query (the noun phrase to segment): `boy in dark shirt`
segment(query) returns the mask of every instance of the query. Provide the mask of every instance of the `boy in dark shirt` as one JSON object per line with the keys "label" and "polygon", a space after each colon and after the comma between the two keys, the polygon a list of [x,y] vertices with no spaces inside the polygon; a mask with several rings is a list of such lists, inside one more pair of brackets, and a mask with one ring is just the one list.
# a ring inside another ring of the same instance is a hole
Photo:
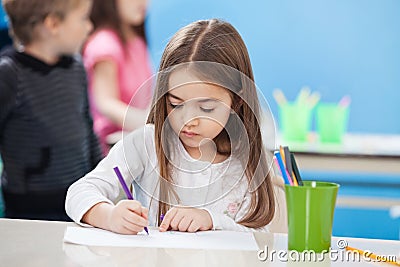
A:
{"label": "boy in dark shirt", "polygon": [[4,171],[1,178],[2,189],[5,203],[5,217],[12,218],[43,219],[50,220],[69,220],[64,210],[64,202],[67,189],[73,182],[91,170],[102,157],[98,142],[93,130],[87,94],[86,74],[79,56],[75,56],[78,52],[92,26],[88,16],[91,8],[91,0],[3,0],[3,6],[9,17],[12,37],[17,50],[13,49],[7,51],[0,57],[0,153],[4,163]]}

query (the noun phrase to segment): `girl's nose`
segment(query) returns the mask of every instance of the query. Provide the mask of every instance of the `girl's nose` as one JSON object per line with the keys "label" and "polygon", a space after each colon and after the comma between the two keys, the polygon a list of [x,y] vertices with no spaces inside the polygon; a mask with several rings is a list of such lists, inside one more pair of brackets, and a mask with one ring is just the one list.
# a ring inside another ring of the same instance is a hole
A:
{"label": "girl's nose", "polygon": [[87,28],[86,26],[88,34],[90,34],[93,29],[93,27],[94,27],[92,22],[89,20],[87,23]]}
{"label": "girl's nose", "polygon": [[184,122],[185,126],[190,127],[198,126],[199,124],[199,118],[197,117],[195,117],[190,119]]}
{"label": "girl's nose", "polygon": [[187,108],[183,110],[182,116],[183,124],[186,126],[197,126],[199,123],[199,118],[195,111],[193,107],[187,107]]}

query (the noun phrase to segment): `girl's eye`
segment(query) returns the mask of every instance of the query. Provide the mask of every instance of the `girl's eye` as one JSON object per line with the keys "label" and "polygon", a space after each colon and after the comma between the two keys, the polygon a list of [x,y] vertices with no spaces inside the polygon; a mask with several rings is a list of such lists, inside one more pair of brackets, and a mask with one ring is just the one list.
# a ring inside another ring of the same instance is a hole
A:
{"label": "girl's eye", "polygon": [[180,108],[184,105],[182,104],[174,104],[170,102],[171,103],[169,103],[172,109],[179,108]]}
{"label": "girl's eye", "polygon": [[204,112],[209,113],[213,112],[215,108],[204,108],[200,107],[200,109]]}

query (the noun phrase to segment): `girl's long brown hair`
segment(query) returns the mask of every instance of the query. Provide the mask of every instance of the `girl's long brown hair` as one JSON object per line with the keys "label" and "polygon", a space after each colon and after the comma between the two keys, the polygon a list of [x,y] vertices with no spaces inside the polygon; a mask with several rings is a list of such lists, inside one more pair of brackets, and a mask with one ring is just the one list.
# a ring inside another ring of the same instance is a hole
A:
{"label": "girl's long brown hair", "polygon": [[[251,202],[249,210],[239,223],[247,227],[258,228],[267,225],[273,218],[275,211],[275,202],[272,181],[262,140],[260,128],[260,107],[254,82],[254,78],[249,56],[245,45],[240,35],[231,24],[217,19],[194,22],[178,31],[168,43],[163,53],[159,68],[159,73],[151,111],[147,122],[155,125],[155,142],[157,158],[159,163],[160,184],[159,207],[158,214],[165,214],[169,209],[172,198],[177,198],[176,194],[168,185],[172,183],[171,170],[167,157],[169,153],[165,137],[162,133],[163,127],[168,115],[166,107],[167,106],[166,93],[168,91],[169,69],[179,64],[194,62],[214,62],[233,68],[244,75],[240,77],[233,77],[231,96],[234,110],[244,126],[243,134],[247,136],[249,142],[240,142],[240,133],[234,141],[224,129],[214,140],[218,153],[229,154],[233,151],[225,149],[227,140],[238,145],[235,150],[239,156],[241,151],[248,150],[247,158],[240,158],[248,180],[251,194]],[[235,127],[229,119],[226,127]],[[207,73],[213,73],[210,69]]]}
{"label": "girl's long brown hair", "polygon": [[[93,32],[100,28],[109,28],[115,31],[124,45],[127,41],[122,32],[121,27],[121,20],[118,14],[118,12],[116,0],[93,0],[93,4],[90,16],[90,18],[93,24]],[[140,25],[132,26],[132,28],[137,35],[143,38],[144,41],[147,42],[145,31],[145,27],[144,22]]]}

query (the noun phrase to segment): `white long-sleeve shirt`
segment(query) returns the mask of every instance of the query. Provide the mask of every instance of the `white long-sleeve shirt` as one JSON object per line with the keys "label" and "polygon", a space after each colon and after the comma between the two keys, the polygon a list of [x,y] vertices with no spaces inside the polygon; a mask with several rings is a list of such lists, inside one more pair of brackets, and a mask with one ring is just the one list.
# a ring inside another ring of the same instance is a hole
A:
{"label": "white long-sleeve shirt", "polygon": [[[144,206],[149,208],[149,226],[156,226],[158,209],[159,183],[164,180],[159,178],[154,136],[154,126],[150,124],[131,133],[113,147],[107,157],[103,159],[95,169],[70,186],[66,199],[66,212],[75,222],[80,223],[84,214],[97,203],[106,202],[112,204],[117,201],[120,194],[120,185],[113,168],[118,166],[127,184],[133,185],[135,198]],[[268,225],[260,229],[248,228],[237,223],[247,213],[251,200],[251,195],[248,189],[248,182],[240,162],[232,156],[220,163],[213,164],[208,162],[200,161],[191,158],[177,137],[169,140],[170,156],[169,162],[172,167],[173,190],[177,193],[180,199],[171,203],[175,205],[188,206],[206,209],[212,218],[214,229],[219,229],[243,231],[268,231]]]}

